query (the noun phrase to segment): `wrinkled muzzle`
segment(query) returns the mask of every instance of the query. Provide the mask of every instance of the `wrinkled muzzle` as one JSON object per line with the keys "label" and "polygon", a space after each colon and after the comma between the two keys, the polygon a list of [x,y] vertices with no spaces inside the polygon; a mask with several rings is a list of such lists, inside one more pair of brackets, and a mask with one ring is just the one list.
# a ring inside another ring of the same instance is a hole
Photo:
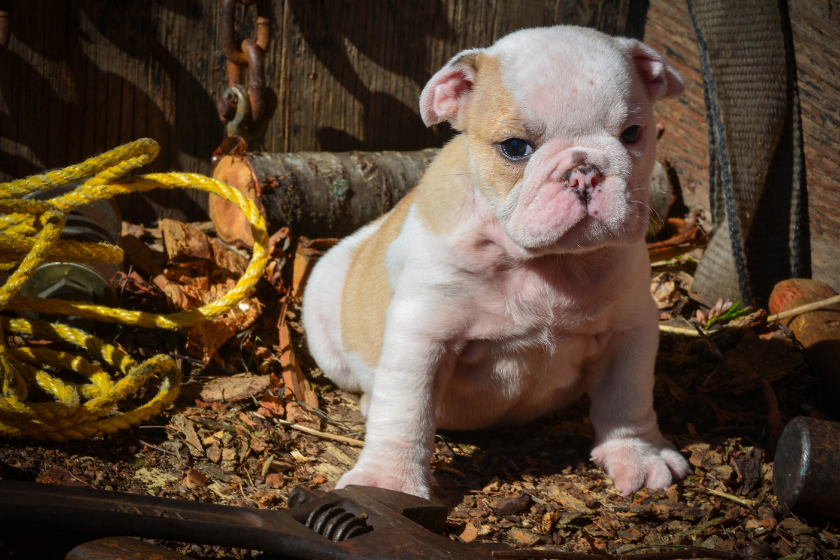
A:
{"label": "wrinkled muzzle", "polygon": [[626,153],[611,154],[608,150],[574,147],[543,154],[544,146],[528,164],[522,182],[515,186],[505,201],[499,216],[508,235],[521,247],[535,250],[556,248],[562,250],[590,249],[608,243],[634,241],[644,230],[637,233],[640,224],[647,224],[646,189],[630,188],[632,165]]}

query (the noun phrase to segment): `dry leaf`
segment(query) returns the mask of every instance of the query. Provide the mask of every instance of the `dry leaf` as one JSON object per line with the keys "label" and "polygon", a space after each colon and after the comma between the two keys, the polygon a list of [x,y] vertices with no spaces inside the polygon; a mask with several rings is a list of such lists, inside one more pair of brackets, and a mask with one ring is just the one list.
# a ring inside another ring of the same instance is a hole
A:
{"label": "dry leaf", "polygon": [[193,468],[189,468],[185,473],[181,483],[183,487],[190,489],[201,486],[205,486],[208,481],[208,477],[203,473]]}
{"label": "dry leaf", "polygon": [[479,534],[478,528],[474,522],[468,522],[462,532],[459,536],[463,541],[468,543],[475,541]]}
{"label": "dry leaf", "polygon": [[184,434],[190,454],[194,457],[204,457],[204,450],[200,439],[195,431],[194,423],[181,414],[179,414],[172,417],[171,423],[180,431]]}
{"label": "dry leaf", "polygon": [[274,489],[279,489],[285,487],[285,480],[282,474],[276,473],[271,473],[265,476],[265,482],[268,487]]}
{"label": "dry leaf", "polygon": [[190,259],[211,259],[213,255],[208,236],[189,225],[174,220],[163,218],[159,225],[168,257],[172,261]]}
{"label": "dry leaf", "polygon": [[224,402],[244,399],[253,396],[258,397],[263,394],[270,385],[270,379],[265,376],[253,376],[251,377],[242,377],[220,378],[213,380],[213,382],[205,384],[200,393],[201,400],[205,402]]}
{"label": "dry leaf", "polygon": [[545,512],[541,520],[540,527],[541,532],[547,534],[551,533],[559,517],[559,513],[555,510]]}
{"label": "dry leaf", "polygon": [[239,419],[243,421],[244,423],[248,425],[248,427],[254,430],[258,429],[258,425],[246,414],[243,412],[239,414]]}
{"label": "dry leaf", "polygon": [[207,458],[216,463],[220,462],[221,456],[221,450],[217,444],[213,444],[208,447],[205,451]]}
{"label": "dry leaf", "polygon": [[268,444],[264,441],[258,438],[252,438],[250,442],[250,447],[253,451],[257,453],[261,453],[268,449]]}

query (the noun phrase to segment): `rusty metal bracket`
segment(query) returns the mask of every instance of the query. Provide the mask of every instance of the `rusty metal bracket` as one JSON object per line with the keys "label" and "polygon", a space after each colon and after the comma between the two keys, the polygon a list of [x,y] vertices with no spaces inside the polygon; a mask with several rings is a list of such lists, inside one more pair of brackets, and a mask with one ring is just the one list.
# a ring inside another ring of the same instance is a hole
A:
{"label": "rusty metal bracket", "polygon": [[[264,61],[264,56],[271,39],[271,4],[266,0],[222,0],[220,23],[220,36],[223,50],[227,59],[227,69],[228,87],[217,101],[217,110],[221,120],[225,123],[228,134],[242,136],[245,130],[252,128],[266,115],[266,83]],[[249,38],[237,41],[235,30],[236,6],[238,1],[247,6],[256,4],[257,14],[257,41]],[[243,86],[243,69],[247,66],[249,70],[249,82],[246,90]]]}

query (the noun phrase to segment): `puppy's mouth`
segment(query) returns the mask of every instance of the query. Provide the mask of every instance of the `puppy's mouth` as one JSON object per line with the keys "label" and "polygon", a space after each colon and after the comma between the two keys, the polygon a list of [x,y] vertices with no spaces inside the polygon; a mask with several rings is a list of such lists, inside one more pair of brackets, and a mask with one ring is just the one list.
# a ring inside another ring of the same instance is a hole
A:
{"label": "puppy's mouth", "polygon": [[568,249],[584,249],[591,248],[603,245],[617,239],[617,237],[606,222],[585,211],[584,215],[559,235],[556,243]]}
{"label": "puppy's mouth", "polygon": [[628,211],[615,196],[607,196],[603,189],[617,188],[621,185],[608,185],[609,179],[602,174],[594,175],[595,180],[584,185],[570,181],[550,181],[529,192],[521,190],[512,194],[500,215],[505,229],[516,244],[530,252],[542,253],[559,251],[564,252],[590,250],[607,245],[615,245],[631,241],[632,233],[637,228]]}

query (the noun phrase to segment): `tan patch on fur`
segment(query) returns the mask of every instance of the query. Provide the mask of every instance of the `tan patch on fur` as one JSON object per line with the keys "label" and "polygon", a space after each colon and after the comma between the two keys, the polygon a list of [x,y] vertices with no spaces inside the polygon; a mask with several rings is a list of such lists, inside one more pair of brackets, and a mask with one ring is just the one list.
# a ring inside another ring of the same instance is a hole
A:
{"label": "tan patch on fur", "polygon": [[390,294],[386,264],[386,251],[399,234],[418,190],[414,189],[403,198],[391,212],[387,214],[379,228],[369,237],[362,242],[356,250],[345,285],[343,298],[341,318],[342,326],[342,340],[347,351],[357,353],[370,367],[375,367],[378,363],[381,352],[384,333],[386,311],[390,303]]}
{"label": "tan patch on fur", "polygon": [[416,205],[419,216],[424,225],[435,235],[445,235],[451,233],[464,217],[469,198],[469,192],[462,187],[470,174],[468,149],[466,136],[462,134],[456,137],[441,150],[427,171],[423,179],[416,189]]}
{"label": "tan patch on fur", "polygon": [[469,106],[466,133],[468,138],[472,161],[479,187],[489,198],[503,201],[512,189],[523,177],[527,161],[511,162],[499,153],[498,143],[511,138],[519,138],[537,145],[539,138],[534,137],[526,130],[524,118],[520,113],[517,105],[504,83],[502,77],[502,66],[498,58],[484,54],[476,58],[477,70],[474,85],[472,102]]}

